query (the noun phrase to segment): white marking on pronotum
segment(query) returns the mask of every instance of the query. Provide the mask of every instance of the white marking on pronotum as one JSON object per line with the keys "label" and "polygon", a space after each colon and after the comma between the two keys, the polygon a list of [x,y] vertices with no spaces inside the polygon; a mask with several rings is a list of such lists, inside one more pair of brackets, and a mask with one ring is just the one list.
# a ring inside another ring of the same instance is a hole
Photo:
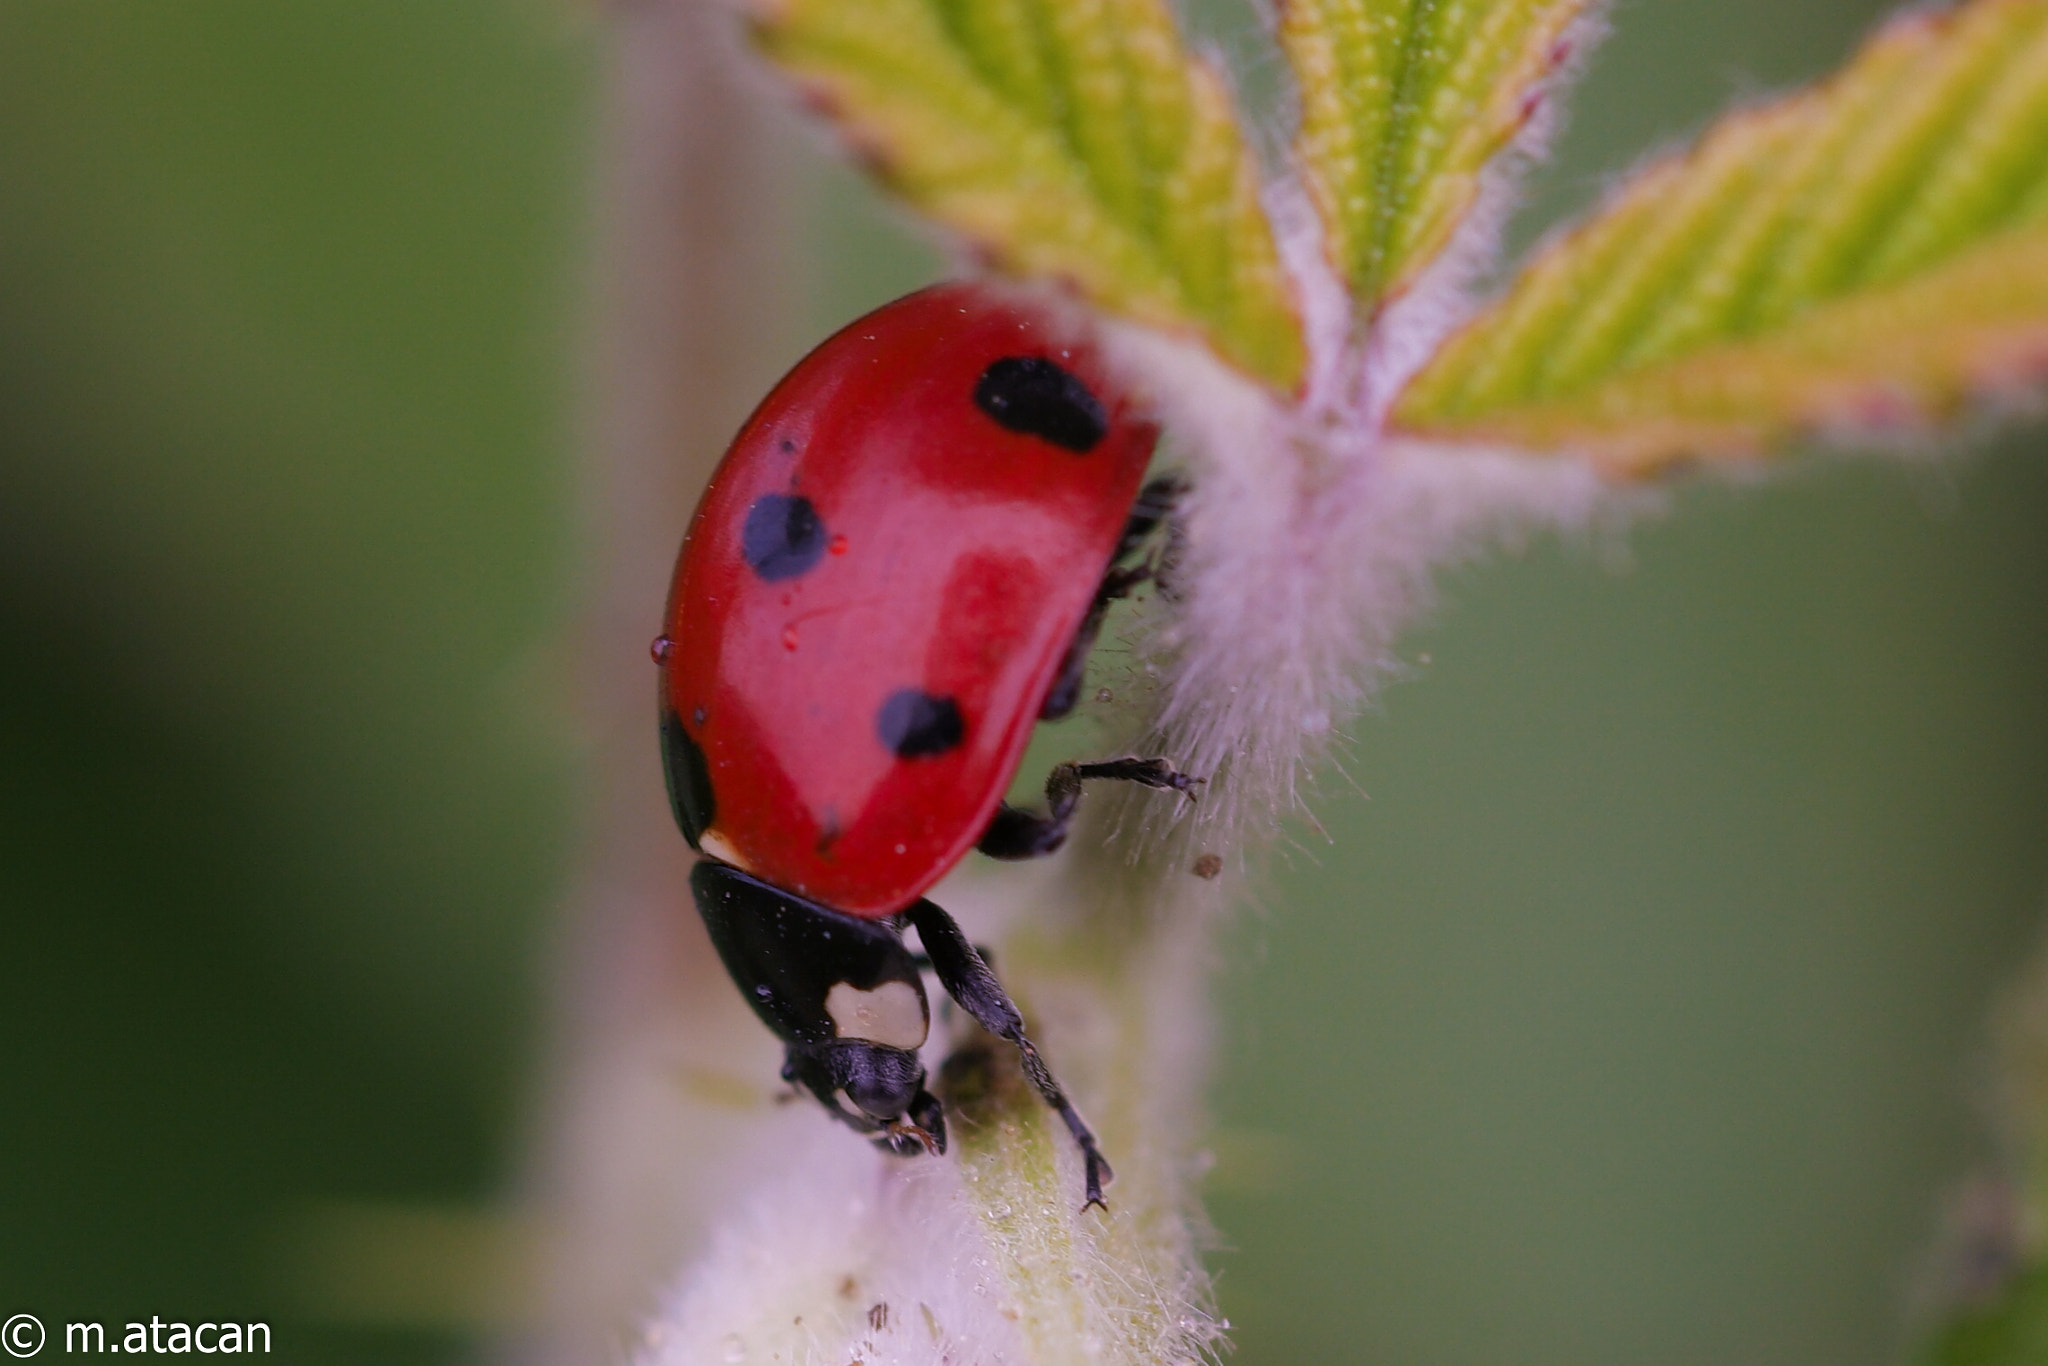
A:
{"label": "white marking on pronotum", "polygon": [[832,1018],[838,1038],[859,1040],[902,1049],[916,1049],[926,1041],[928,1026],[925,1003],[915,986],[903,980],[886,981],[865,992],[846,982],[836,983],[827,994],[824,1007]]}

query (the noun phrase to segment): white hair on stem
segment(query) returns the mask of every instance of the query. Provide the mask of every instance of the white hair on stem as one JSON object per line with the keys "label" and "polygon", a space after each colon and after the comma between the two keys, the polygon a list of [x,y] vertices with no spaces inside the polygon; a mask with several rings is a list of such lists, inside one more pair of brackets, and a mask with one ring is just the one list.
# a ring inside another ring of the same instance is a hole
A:
{"label": "white hair on stem", "polygon": [[[1168,586],[1177,603],[1141,643],[1164,680],[1152,744],[1187,771],[1208,779],[1185,835],[1208,848],[1256,849],[1298,805],[1298,786],[1396,663],[1396,638],[1429,605],[1434,574],[1447,564],[1546,531],[1579,531],[1600,518],[1651,502],[1649,493],[1624,499],[1585,462],[1479,449],[1429,447],[1336,417],[1282,404],[1201,350],[1126,328],[1115,335],[1118,354],[1150,377],[1193,471],[1192,487],[1179,510],[1185,541]],[[1152,804],[1154,833],[1184,813]]]}

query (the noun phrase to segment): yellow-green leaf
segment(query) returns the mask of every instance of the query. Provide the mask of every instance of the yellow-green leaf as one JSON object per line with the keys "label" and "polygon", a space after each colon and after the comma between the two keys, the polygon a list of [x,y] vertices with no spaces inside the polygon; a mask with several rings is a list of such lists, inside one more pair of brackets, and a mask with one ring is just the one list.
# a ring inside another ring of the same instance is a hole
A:
{"label": "yellow-green leaf", "polygon": [[1587,8],[1586,0],[1281,0],[1278,37],[1297,77],[1302,108],[1295,156],[1321,219],[1331,256],[1367,315],[1385,298],[1398,293],[1444,249],[1479,197],[1483,171],[1537,112],[1542,85],[1570,55],[1569,29]]}
{"label": "yellow-green leaf", "polygon": [[1163,0],[757,0],[755,31],[763,50],[831,115],[881,178],[915,206],[958,231],[998,267],[1019,275],[1063,280],[1102,307],[1166,328],[1197,333],[1239,367],[1281,389],[1297,388],[1306,362],[1300,324],[1259,197],[1258,171],[1218,71],[1188,54]]}
{"label": "yellow-green leaf", "polygon": [[2048,367],[2048,0],[1980,0],[1951,12],[1914,14],[1887,25],[1843,72],[1821,87],[1724,119],[1693,150],[1642,172],[1586,224],[1542,251],[1501,301],[1472,322],[1419,375],[1396,406],[1396,425],[1423,434],[1588,454],[1638,473],[1683,457],[1754,457],[1810,431],[1889,429],[1941,419],[1972,397],[2034,385]]}

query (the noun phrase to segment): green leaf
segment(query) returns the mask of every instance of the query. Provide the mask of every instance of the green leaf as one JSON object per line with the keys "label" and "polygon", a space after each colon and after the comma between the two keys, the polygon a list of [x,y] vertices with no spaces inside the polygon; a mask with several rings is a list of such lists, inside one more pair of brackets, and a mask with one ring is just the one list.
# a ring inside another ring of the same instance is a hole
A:
{"label": "green leaf", "polygon": [[1018,275],[1062,279],[1100,306],[1164,328],[1196,333],[1237,366],[1285,391],[1298,387],[1306,360],[1301,328],[1260,198],[1257,168],[1219,72],[1187,53],[1163,0],[785,0],[756,6],[759,45],[832,117],[881,178],[919,209],[957,230],[998,267]]}
{"label": "green leaf", "polygon": [[1970,398],[2034,385],[2048,372],[2048,0],[1980,0],[1951,12],[1914,14],[1887,25],[1843,72],[1819,88],[1723,119],[1693,150],[1640,173],[1594,219],[1541,252],[1502,300],[1453,338],[1397,403],[1396,425],[1422,435],[1588,453],[1621,472],[1641,472],[1683,457],[1753,457],[1810,432],[1894,430],[1949,416]]}
{"label": "green leaf", "polygon": [[1479,197],[1482,173],[1538,111],[1543,83],[1571,56],[1570,27],[1588,8],[1586,0],[1282,0],[1278,33],[1282,47],[1297,75],[1302,111],[1295,156],[1323,224],[1330,255],[1368,316],[1384,298],[1400,293],[1444,249]]}

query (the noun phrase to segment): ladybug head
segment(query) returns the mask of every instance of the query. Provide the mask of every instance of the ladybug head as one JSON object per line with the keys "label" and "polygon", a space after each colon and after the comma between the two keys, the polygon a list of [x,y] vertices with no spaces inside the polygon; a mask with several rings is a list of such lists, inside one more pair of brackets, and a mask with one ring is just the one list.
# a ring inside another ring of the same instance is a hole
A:
{"label": "ladybug head", "polygon": [[924,1087],[926,1072],[914,1051],[856,1040],[839,1040],[825,1045],[789,1047],[784,1079],[805,1086],[838,1118],[899,1155],[940,1154],[947,1148],[942,1104]]}
{"label": "ladybug head", "polygon": [[691,871],[692,888],[715,947],[748,1003],[787,1045],[783,1078],[807,1088],[839,1119],[900,1154],[945,1151],[945,1129],[941,1105],[924,1087],[926,1073],[917,1053],[928,1035],[929,1011],[918,965],[892,921],[852,917],[783,890],[730,866],[706,858]]}

